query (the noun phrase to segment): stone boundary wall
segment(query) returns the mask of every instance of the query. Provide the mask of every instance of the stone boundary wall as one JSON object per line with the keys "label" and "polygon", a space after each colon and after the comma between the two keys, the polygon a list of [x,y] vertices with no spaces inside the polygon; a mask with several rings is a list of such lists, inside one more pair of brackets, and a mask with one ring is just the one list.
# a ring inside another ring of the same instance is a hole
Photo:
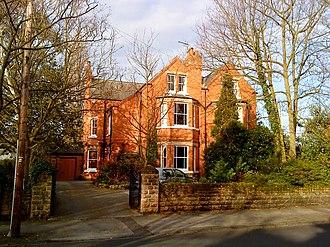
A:
{"label": "stone boundary wall", "polygon": [[219,184],[177,183],[160,184],[159,199],[159,212],[164,213],[170,212],[191,211],[229,210],[255,209],[274,208],[292,207],[299,206],[307,206],[326,205],[330,203],[330,187],[310,188],[291,188],[283,187],[273,188],[275,187],[267,188],[253,184],[243,183]]}
{"label": "stone boundary wall", "polygon": [[[33,219],[47,219],[51,214],[53,209],[54,191],[55,187],[53,187],[55,182],[54,178],[50,175],[44,173],[40,175],[38,180],[32,187],[30,190],[25,190],[23,196],[22,215],[24,219],[28,218]],[[6,191],[1,195],[0,202],[0,219],[8,219],[10,218],[12,199],[12,191]]]}
{"label": "stone boundary wall", "polygon": [[201,211],[217,211],[232,210],[255,209],[278,208],[306,206],[326,205],[330,204],[330,186],[326,187],[290,187],[280,186],[267,187],[250,183],[206,184],[208,183],[159,183],[158,173],[155,168],[149,168],[141,172],[141,197],[140,212],[145,213],[161,213]]}

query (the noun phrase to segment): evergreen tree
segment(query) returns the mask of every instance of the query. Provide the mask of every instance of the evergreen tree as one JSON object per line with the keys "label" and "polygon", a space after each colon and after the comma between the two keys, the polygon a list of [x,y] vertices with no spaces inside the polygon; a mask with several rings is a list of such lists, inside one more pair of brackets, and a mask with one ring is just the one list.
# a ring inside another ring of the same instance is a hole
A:
{"label": "evergreen tree", "polygon": [[217,108],[215,112],[214,125],[212,128],[212,135],[217,138],[219,138],[220,134],[222,128],[227,125],[234,120],[238,120],[237,101],[237,99],[234,90],[234,85],[232,76],[231,76],[227,71],[222,78],[222,82],[221,91],[217,105],[216,103]]}

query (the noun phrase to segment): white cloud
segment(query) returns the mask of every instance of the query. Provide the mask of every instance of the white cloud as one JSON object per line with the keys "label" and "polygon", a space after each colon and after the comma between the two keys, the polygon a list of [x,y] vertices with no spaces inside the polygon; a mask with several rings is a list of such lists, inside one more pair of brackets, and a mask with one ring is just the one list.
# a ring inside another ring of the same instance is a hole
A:
{"label": "white cloud", "polygon": [[[126,50],[129,46],[129,40],[131,40],[135,33],[141,33],[145,30],[147,33],[151,31],[158,35],[153,46],[158,50],[160,50],[162,54],[170,54],[164,59],[169,59],[176,55],[175,52],[182,50],[183,46],[177,42],[180,41],[188,42],[193,47],[197,39],[194,29],[197,21],[199,21],[205,16],[207,7],[211,6],[213,0],[125,0],[113,0],[111,1],[101,0],[112,8],[111,15],[109,20],[111,24],[121,32],[122,37],[119,41],[124,47]],[[119,58],[119,60],[123,60],[123,58]]]}

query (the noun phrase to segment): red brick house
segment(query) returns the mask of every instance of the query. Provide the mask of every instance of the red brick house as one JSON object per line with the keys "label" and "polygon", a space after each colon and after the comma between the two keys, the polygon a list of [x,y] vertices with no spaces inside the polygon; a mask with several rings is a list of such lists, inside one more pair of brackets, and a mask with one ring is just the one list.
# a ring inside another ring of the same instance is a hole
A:
{"label": "red brick house", "polygon": [[154,77],[146,84],[111,81],[100,81],[93,79],[90,64],[88,65],[86,99],[84,105],[84,134],[83,138],[84,146],[84,173],[86,178],[92,178],[96,176],[100,169],[101,164],[105,164],[115,157],[119,151],[140,153],[145,151],[146,139],[151,130],[155,129],[157,134],[158,154],[158,165],[162,167],[175,167],[192,176],[199,176],[204,174],[203,155],[205,147],[212,141],[211,128],[213,124],[215,107],[221,91],[221,81],[224,71],[229,71],[234,79],[235,90],[238,101],[239,120],[249,129],[256,125],[256,92],[239,73],[231,67],[222,68],[216,73],[212,73],[206,77],[202,78],[202,59],[198,51],[191,48],[187,53],[186,59],[182,60],[176,57]]}

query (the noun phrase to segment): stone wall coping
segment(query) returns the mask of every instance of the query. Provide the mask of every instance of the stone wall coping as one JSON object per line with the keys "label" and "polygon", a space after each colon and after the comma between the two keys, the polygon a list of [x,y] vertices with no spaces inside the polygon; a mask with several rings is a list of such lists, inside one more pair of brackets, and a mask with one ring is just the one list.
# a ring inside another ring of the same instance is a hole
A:
{"label": "stone wall coping", "polygon": [[141,171],[141,174],[158,174],[158,172],[156,168],[150,165],[147,165],[147,166],[143,168],[139,171]]}

